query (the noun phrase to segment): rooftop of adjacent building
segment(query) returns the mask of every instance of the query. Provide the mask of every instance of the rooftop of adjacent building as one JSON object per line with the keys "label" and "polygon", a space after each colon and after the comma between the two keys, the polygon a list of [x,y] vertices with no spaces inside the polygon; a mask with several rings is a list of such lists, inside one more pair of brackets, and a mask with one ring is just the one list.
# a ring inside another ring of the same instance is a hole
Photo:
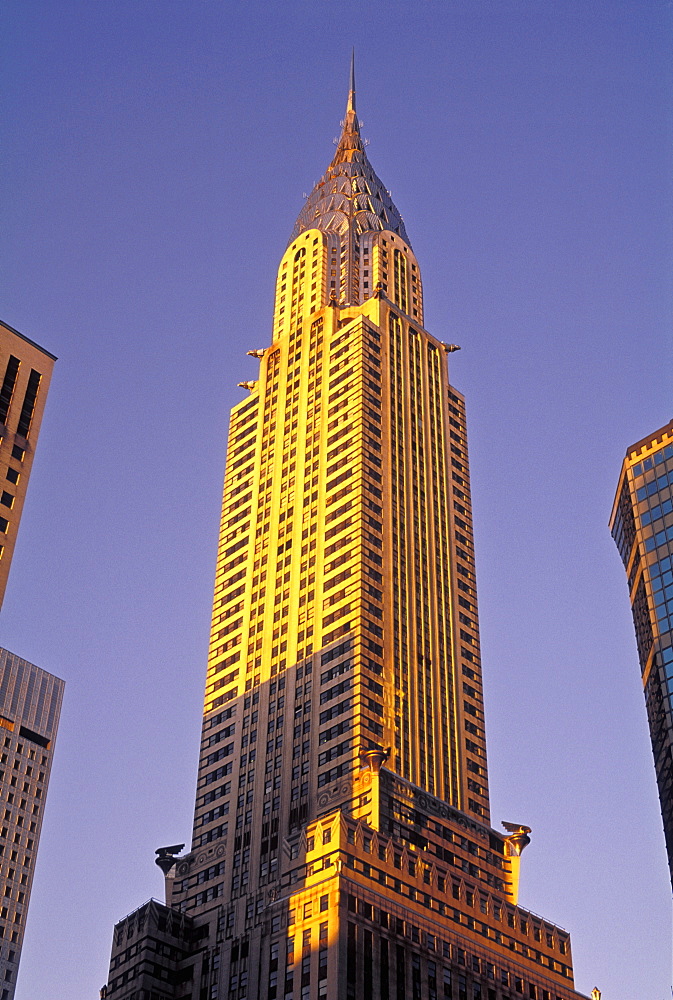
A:
{"label": "rooftop of adjacent building", "polygon": [[38,743],[45,746],[56,737],[65,682],[61,679],[4,648],[0,647],[0,724],[11,729],[23,722],[39,735]]}
{"label": "rooftop of adjacent building", "polygon": [[620,499],[627,483],[627,476],[630,470],[631,478],[643,473],[643,468],[638,469],[638,463],[645,460],[645,465],[650,467],[654,461],[662,461],[665,456],[656,454],[659,449],[673,445],[673,419],[666,424],[628,447],[623,461],[609,521],[610,530],[614,533],[619,510]]}
{"label": "rooftop of adjacent building", "polygon": [[54,361],[58,360],[56,356],[5,322],[0,320],[0,327],[24,341],[41,352]]}
{"label": "rooftop of adjacent building", "polygon": [[668,423],[636,442],[627,449],[626,456],[627,461],[637,459],[643,450],[648,450],[657,445],[666,443],[669,439],[673,437],[673,418]]}

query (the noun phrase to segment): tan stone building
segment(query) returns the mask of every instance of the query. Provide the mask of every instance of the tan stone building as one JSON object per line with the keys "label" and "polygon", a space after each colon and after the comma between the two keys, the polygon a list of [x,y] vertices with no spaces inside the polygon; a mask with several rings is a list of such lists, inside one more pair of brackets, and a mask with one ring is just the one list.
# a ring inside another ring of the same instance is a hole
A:
{"label": "tan stone building", "polygon": [[0,837],[0,1000],[12,1000],[14,993],[48,785],[64,687],[62,680],[4,649],[0,649]]}
{"label": "tan stone building", "polygon": [[518,864],[530,830],[514,823],[502,833],[491,828],[464,401],[448,380],[447,356],[454,349],[424,329],[421,273],[401,217],[367,158],[360,135],[352,77],[346,115],[334,160],[305,203],[279,267],[271,346],[250,351],[260,361],[258,378],[241,384],[250,393],[231,412],[192,847],[179,858],[180,846],[161,850],[158,862],[166,873],[166,905],[152,901],[116,925],[108,984],[101,993],[115,1000],[401,1000],[412,998],[571,1000],[576,997],[568,932],[518,906]]}
{"label": "tan stone building", "polygon": [[0,322],[0,570],[0,607],[3,601],[36,445],[55,357],[8,325]]}
{"label": "tan stone building", "polygon": [[[7,650],[0,649],[0,1000],[10,1000],[14,997],[41,826],[65,682]],[[55,357],[10,326],[0,322],[0,606],[4,596]]]}

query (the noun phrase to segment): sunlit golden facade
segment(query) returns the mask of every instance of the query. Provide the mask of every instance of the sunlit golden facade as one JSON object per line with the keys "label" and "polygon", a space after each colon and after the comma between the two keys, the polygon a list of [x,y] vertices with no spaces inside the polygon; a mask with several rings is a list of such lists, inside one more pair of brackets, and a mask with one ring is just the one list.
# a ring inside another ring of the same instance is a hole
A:
{"label": "sunlit golden facade", "polygon": [[420,269],[392,202],[385,218],[404,234],[383,228],[371,198],[383,188],[366,161],[354,109],[349,105],[342,138],[330,170],[317,189],[328,202],[308,214],[333,227],[326,232],[312,225],[295,235],[281,261],[277,278],[273,345],[260,352],[259,379],[246,384],[251,395],[232,411],[226,470],[205,709],[206,715],[252,689],[257,690],[297,662],[350,636],[353,665],[347,680],[352,704],[346,715],[348,743],[338,766],[350,773],[361,747],[390,747],[389,768],[444,800],[487,821],[489,816],[467,454],[462,396],[448,387],[445,346],[422,328],[423,302]]}
{"label": "sunlit golden facade", "polygon": [[[295,664],[349,637],[352,666],[344,683],[351,703],[342,720],[348,743],[339,766],[350,773],[360,747],[390,747],[389,768],[456,806],[488,820],[483,716],[462,397],[447,390],[444,348],[417,324],[411,324],[383,292],[354,307],[325,306],[291,315],[291,322],[261,359],[259,380],[232,414],[205,705],[206,716],[251,690],[259,691]],[[310,229],[291,244],[281,267],[279,296],[301,300],[324,267],[329,253],[323,234]],[[414,258],[393,233],[380,233],[381,252]],[[456,530],[463,537],[460,564],[451,545]],[[306,714],[319,725],[319,701]],[[470,719],[468,744],[461,734]]]}
{"label": "sunlit golden facade", "polygon": [[[523,995],[536,1000],[575,999],[568,933],[518,906],[519,860],[530,830],[512,823],[500,834],[490,822],[464,400],[448,381],[447,355],[454,349],[424,330],[421,273],[400,216],[368,161],[359,133],[353,80],[336,157],[303,208],[278,270],[271,346],[250,350],[259,363],[258,377],[240,384],[248,395],[231,411],[193,836],[190,852],[178,858],[179,846],[163,851],[167,905],[149,904],[117,925],[107,995],[117,1000],[223,1000],[402,1000],[407,997],[493,1000]],[[152,949],[141,941],[156,941],[173,962],[159,986],[140,976]]]}

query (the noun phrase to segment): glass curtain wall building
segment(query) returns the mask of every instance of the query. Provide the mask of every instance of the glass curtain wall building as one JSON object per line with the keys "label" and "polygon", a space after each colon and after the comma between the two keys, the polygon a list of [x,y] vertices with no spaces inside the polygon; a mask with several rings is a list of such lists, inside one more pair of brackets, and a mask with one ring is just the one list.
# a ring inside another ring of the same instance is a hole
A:
{"label": "glass curtain wall building", "polygon": [[453,997],[457,1000],[569,1000],[576,997],[568,932],[518,906],[519,859],[530,830],[514,823],[501,832],[491,828],[464,399],[448,380],[447,356],[455,348],[424,330],[422,276],[401,216],[367,158],[355,106],[353,76],[335,157],[303,207],[278,270],[271,345],[249,351],[259,362],[259,377],[241,384],[249,394],[231,412],[192,847],[179,858],[180,847],[162,849],[158,862],[166,873],[166,905],[152,901],[116,925],[106,996],[118,1000],[356,1000]]}
{"label": "glass curtain wall building", "polygon": [[629,448],[623,463],[610,523],[611,530],[626,570],[649,726],[671,878],[673,886],[673,529],[673,420],[666,425]]}

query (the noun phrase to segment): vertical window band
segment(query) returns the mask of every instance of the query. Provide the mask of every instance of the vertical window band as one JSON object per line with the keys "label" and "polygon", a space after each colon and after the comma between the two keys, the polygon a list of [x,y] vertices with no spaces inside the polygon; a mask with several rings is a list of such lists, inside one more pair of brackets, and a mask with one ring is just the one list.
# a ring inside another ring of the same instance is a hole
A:
{"label": "vertical window band", "polygon": [[30,374],[17,429],[17,433],[24,437],[28,436],[30,426],[34,413],[37,396],[42,376],[37,370],[32,369]]}
{"label": "vertical window band", "polygon": [[2,386],[0,390],[0,422],[4,424],[6,423],[20,365],[20,361],[14,356],[10,355]]}

